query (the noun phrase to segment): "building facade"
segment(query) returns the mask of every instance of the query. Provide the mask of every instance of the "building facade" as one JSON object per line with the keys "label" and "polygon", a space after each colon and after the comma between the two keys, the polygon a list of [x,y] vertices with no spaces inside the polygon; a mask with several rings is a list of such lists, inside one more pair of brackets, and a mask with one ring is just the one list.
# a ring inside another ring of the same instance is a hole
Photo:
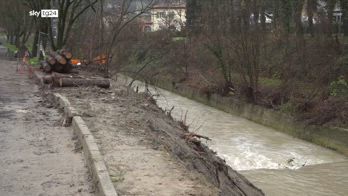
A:
{"label": "building facade", "polygon": [[164,29],[170,29],[176,31],[181,31],[185,25],[186,21],[186,8],[185,4],[180,4],[178,5],[156,5],[151,11],[151,23],[152,21],[151,31],[156,31]]}
{"label": "building facade", "polygon": [[170,30],[177,31],[182,31],[186,24],[186,4],[184,3],[157,3],[159,4],[154,5],[151,10],[147,13],[143,14],[140,20],[141,22],[142,28],[144,32],[151,32],[168,29]]}

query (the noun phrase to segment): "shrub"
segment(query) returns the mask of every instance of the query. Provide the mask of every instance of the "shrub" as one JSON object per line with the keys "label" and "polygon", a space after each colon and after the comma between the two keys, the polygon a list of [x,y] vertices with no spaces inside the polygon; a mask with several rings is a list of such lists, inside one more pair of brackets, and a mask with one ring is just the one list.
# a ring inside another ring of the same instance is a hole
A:
{"label": "shrub", "polygon": [[335,97],[342,96],[348,96],[348,83],[342,76],[337,80],[330,83],[330,95]]}

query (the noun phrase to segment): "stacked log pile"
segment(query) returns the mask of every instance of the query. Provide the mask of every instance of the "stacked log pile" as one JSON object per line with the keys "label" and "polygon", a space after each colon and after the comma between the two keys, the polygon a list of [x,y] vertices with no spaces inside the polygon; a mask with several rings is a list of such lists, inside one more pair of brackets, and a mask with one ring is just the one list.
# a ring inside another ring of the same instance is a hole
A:
{"label": "stacked log pile", "polygon": [[50,52],[48,56],[46,57],[46,61],[43,62],[43,68],[44,72],[49,73],[53,72],[64,73],[69,73],[72,71],[73,67],[72,63],[71,65],[72,53],[66,50],[62,49],[62,50]]}
{"label": "stacked log pile", "polygon": [[42,68],[44,72],[49,73],[48,75],[43,76],[42,80],[45,84],[49,84],[56,87],[76,87],[97,86],[103,88],[110,88],[110,80],[104,78],[98,77],[88,77],[77,74],[79,73],[75,70],[73,70],[73,66],[71,62],[72,58],[72,53],[66,50],[62,49],[62,50],[50,52],[46,59],[42,64]]}

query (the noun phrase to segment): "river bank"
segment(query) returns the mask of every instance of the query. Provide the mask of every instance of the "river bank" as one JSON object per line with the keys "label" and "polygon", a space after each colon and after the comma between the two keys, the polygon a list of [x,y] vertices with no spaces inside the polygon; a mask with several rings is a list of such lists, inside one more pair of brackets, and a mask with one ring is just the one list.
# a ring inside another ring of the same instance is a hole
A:
{"label": "river bank", "polygon": [[197,139],[188,137],[189,133],[181,128],[178,122],[175,122],[168,116],[146,95],[133,93],[115,83],[112,89],[108,90],[96,88],[78,88],[54,89],[49,92],[58,92],[67,97],[86,123],[94,136],[101,152],[117,192],[121,195],[235,195],[264,195],[261,191],[248,182],[244,177],[236,172]]}
{"label": "river bank", "polygon": [[[152,85],[148,85],[149,91],[154,94],[158,105],[165,110],[172,110],[172,115],[177,121],[185,118],[189,125],[190,130],[209,137],[213,140],[207,143],[210,148],[217,152],[218,156],[226,160],[227,164],[241,173],[263,190],[266,195],[283,195],[290,196],[306,194],[312,196],[325,195],[332,195],[339,196],[343,193],[348,193],[348,189],[343,184],[348,182],[348,174],[347,172],[348,164],[346,156],[334,151],[306,141],[292,137],[269,127],[258,124],[246,119],[214,108]],[[132,86],[141,92],[145,90],[145,84],[136,80]],[[124,79],[125,84],[129,84],[132,80],[126,78],[118,77],[118,81]]]}
{"label": "river bank", "polygon": [[296,119],[292,116],[283,112],[270,109],[257,105],[247,103],[232,97],[223,97],[214,93],[208,97],[198,89],[191,88],[187,86],[173,85],[170,81],[158,80],[154,80],[152,84],[159,87],[196,101],[223,111],[229,113],[234,114],[263,125],[273,128],[278,131],[283,132],[297,138],[299,138],[327,148],[335,150],[347,156],[348,156],[348,130],[343,128],[308,125]]}

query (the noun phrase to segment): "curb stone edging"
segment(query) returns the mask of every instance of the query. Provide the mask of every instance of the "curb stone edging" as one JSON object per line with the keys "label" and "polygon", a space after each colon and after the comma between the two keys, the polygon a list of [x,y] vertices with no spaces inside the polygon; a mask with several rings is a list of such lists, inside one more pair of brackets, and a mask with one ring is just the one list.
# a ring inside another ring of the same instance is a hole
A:
{"label": "curb stone edging", "polygon": [[116,191],[113,185],[108,171],[102,156],[97,145],[93,136],[88,127],[84,121],[79,115],[76,109],[72,107],[68,99],[60,94],[55,92],[53,95],[53,100],[59,107],[64,109],[65,122],[66,126],[71,124],[75,134],[77,135],[78,139],[82,146],[88,167],[98,190],[100,196],[118,196]]}
{"label": "curb stone edging", "polygon": [[60,94],[58,93],[54,93],[53,96],[53,101],[57,104],[59,108],[63,109],[64,119],[63,125],[66,126],[70,126],[72,122],[74,116],[80,116],[77,110],[73,107],[71,105],[68,99]]}
{"label": "curb stone edging", "polygon": [[85,123],[83,119],[79,116],[73,117],[72,126],[75,133],[78,137],[82,145],[85,157],[86,157],[89,169],[93,177],[94,182],[96,182],[100,195],[105,196],[118,196],[110,178],[110,176],[98,147],[92,134]]}

